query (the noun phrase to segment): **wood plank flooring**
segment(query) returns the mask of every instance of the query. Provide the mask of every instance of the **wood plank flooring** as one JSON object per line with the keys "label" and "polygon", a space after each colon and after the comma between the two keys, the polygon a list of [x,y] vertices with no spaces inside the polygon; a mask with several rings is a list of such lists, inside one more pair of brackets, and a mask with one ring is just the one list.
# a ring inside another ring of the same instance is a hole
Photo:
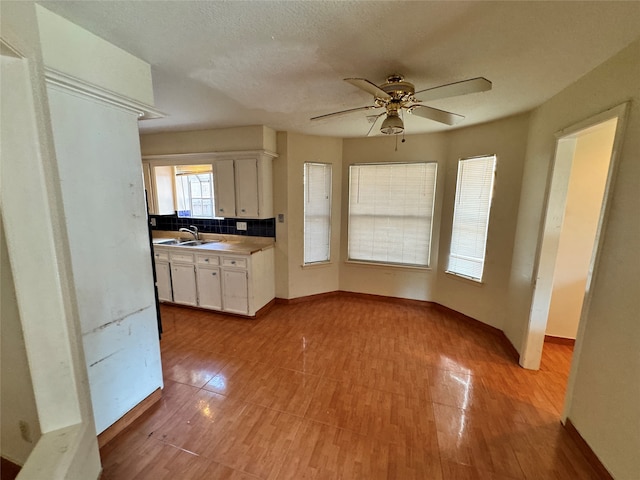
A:
{"label": "wood plank flooring", "polygon": [[162,306],[165,333],[161,343],[165,384],[162,400],[101,450],[104,469],[102,480],[283,479],[431,479],[436,480],[587,479],[598,478],[559,422],[570,361],[571,346],[546,344],[541,371],[533,372],[520,368],[495,334],[434,308],[390,303],[365,298],[334,296],[303,303],[276,306],[260,320],[237,319],[213,313]]}

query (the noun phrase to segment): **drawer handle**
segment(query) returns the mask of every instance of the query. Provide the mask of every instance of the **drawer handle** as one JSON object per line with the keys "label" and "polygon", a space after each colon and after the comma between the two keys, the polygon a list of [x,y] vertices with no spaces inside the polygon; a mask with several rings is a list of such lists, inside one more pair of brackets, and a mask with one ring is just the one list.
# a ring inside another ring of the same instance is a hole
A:
{"label": "drawer handle", "polygon": [[212,272],[212,276],[216,276],[217,274],[217,272]]}
{"label": "drawer handle", "polygon": [[245,209],[241,209],[242,212],[246,212],[246,210]]}
{"label": "drawer handle", "polygon": [[209,261],[209,259],[207,258],[204,260],[207,264]]}
{"label": "drawer handle", "polygon": [[236,263],[235,259],[234,261],[231,261],[231,264],[235,265]]}

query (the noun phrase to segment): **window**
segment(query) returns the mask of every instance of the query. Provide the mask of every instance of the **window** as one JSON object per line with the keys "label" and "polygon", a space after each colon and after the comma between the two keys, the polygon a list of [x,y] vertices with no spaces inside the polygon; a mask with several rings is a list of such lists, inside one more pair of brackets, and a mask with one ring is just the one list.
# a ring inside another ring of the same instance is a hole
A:
{"label": "window", "polygon": [[392,164],[377,164],[355,165],[350,167],[349,213],[348,226],[348,260],[404,265],[429,266],[430,250],[437,163],[394,163]]}
{"label": "window", "polygon": [[330,261],[331,216],[331,184],[332,169],[330,164],[312,163],[304,163],[304,264],[309,264]]}
{"label": "window", "polygon": [[450,251],[447,272],[469,278],[476,281],[481,281],[484,267],[487,235],[496,164],[496,156],[487,156],[460,160],[458,166],[457,182]]}
{"label": "window", "polygon": [[181,165],[175,167],[176,206],[179,217],[202,218],[214,218],[214,213],[213,178],[211,165]]}

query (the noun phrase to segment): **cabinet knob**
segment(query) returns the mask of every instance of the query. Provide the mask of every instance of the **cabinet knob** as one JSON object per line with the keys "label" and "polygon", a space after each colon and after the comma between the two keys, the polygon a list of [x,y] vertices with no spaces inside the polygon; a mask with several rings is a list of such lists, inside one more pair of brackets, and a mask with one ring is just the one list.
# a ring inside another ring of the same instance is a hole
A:
{"label": "cabinet knob", "polygon": [[245,209],[241,209],[242,213],[243,212],[247,211]]}
{"label": "cabinet knob", "polygon": [[216,276],[217,274],[217,272],[212,272],[212,276]]}
{"label": "cabinet knob", "polygon": [[220,212],[224,212],[224,209],[220,208],[219,210]]}
{"label": "cabinet knob", "polygon": [[236,261],[231,261],[231,264],[235,265],[236,263]]}
{"label": "cabinet knob", "polygon": [[206,257],[205,262],[208,263],[209,261],[208,257],[207,259]]}

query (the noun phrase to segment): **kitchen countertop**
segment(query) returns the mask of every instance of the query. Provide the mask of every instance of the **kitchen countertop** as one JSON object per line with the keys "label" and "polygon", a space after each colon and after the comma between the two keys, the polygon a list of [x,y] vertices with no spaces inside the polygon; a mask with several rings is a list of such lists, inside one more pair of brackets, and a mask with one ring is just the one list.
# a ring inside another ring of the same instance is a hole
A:
{"label": "kitchen countertop", "polygon": [[176,248],[185,251],[201,251],[226,253],[250,255],[259,251],[273,248],[275,242],[273,238],[263,237],[247,237],[234,235],[200,234],[200,240],[212,242],[197,246],[164,245],[155,242],[164,239],[178,239],[185,241],[193,239],[178,235],[178,232],[168,231],[153,231],[154,246],[159,246],[173,249]]}

